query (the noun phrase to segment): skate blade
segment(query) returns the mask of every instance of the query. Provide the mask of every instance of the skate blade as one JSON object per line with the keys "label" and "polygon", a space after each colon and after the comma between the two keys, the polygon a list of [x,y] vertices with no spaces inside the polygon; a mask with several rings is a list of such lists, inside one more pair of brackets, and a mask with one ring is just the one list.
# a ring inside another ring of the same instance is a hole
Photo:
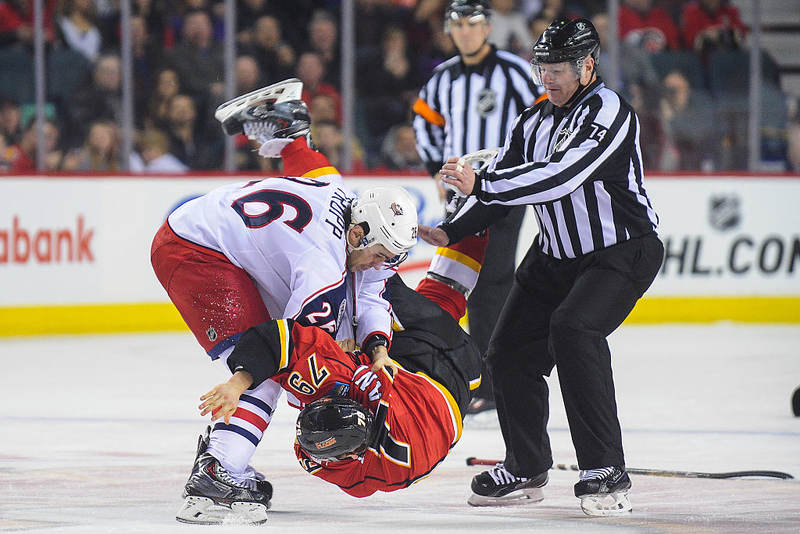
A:
{"label": "skate blade", "polygon": [[625,516],[632,513],[632,505],[627,495],[627,491],[621,493],[607,494],[589,495],[581,497],[581,508],[584,513],[589,516],[601,517],[616,516]]}
{"label": "skate blade", "polygon": [[524,505],[537,503],[544,500],[544,494],[542,488],[528,488],[526,489],[518,490],[502,497],[487,497],[478,495],[473,493],[468,499],[468,504],[477,507],[500,507]]}
{"label": "skate blade", "polygon": [[259,525],[267,522],[267,507],[261,503],[243,502],[233,502],[230,507],[215,504],[213,500],[209,498],[196,496],[188,496],[183,505],[176,515],[176,520],[183,523],[207,525],[223,524],[228,525]]}
{"label": "skate blade", "polygon": [[215,118],[222,123],[233,114],[254,104],[269,101],[273,101],[275,103],[301,99],[303,84],[298,78],[292,78],[251,92],[232,99],[218,106],[214,114]]}

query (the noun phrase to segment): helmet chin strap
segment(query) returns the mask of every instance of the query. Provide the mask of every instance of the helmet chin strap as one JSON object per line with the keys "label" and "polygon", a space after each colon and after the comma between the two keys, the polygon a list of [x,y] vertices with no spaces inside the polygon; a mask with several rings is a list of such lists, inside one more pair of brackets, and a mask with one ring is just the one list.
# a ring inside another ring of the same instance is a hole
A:
{"label": "helmet chin strap", "polygon": [[595,72],[594,65],[590,74],[589,83],[585,84],[585,85],[581,83],[582,76],[579,76],[578,87],[571,97],[566,102],[563,107],[569,107],[588,86],[591,85],[591,81],[594,76]]}

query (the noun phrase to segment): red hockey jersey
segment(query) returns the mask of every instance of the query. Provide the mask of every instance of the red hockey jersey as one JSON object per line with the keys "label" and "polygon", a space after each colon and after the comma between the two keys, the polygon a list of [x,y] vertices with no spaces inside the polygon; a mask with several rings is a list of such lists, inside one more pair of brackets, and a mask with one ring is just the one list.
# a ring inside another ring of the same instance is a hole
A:
{"label": "red hockey jersey", "polygon": [[262,334],[274,349],[277,370],[272,377],[302,402],[307,403],[329,394],[338,383],[350,384],[348,396],[371,410],[379,427],[379,435],[365,454],[358,460],[316,463],[295,442],[295,452],[302,466],[310,473],[336,485],[349,494],[358,497],[368,496],[378,491],[388,492],[404,488],[428,475],[442,462],[462,434],[462,421],[459,409],[451,394],[440,384],[421,373],[411,373],[401,368],[394,378],[389,371],[371,372],[371,359],[365,354],[344,352],[325,332],[317,328],[301,326],[290,320],[280,320]]}

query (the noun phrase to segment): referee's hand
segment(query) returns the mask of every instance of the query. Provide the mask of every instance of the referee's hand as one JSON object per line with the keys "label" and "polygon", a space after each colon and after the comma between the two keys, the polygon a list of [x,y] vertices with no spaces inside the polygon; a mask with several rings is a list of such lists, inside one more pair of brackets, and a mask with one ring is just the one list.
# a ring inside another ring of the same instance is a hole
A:
{"label": "referee's hand", "polygon": [[475,173],[471,165],[467,164],[464,158],[450,157],[440,171],[442,177],[442,181],[455,187],[464,195],[471,195],[475,182]]}

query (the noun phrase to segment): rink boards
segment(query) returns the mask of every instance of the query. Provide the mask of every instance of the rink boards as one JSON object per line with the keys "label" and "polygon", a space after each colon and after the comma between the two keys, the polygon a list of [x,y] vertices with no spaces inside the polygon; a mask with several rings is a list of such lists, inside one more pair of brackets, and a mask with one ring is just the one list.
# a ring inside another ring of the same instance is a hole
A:
{"label": "rink boards", "polygon": [[[156,230],[175,207],[220,185],[234,181],[248,181],[258,177],[206,175],[182,177],[121,177],[117,176],[67,177],[0,177],[0,336],[66,333],[176,330],[185,327],[153,274],[149,260],[150,245]],[[659,232],[667,250],[662,270],[648,294],[642,299],[628,321],[642,323],[734,321],[800,323],[800,214],[795,205],[800,196],[800,178],[784,176],[702,176],[650,177],[646,187],[661,220]],[[443,211],[432,179],[420,176],[347,177],[347,184],[356,192],[387,180],[405,186],[418,201],[421,224],[436,225]],[[435,249],[420,241],[400,270],[409,285],[421,278]],[[519,260],[538,232],[534,218],[529,211],[520,236]]]}

